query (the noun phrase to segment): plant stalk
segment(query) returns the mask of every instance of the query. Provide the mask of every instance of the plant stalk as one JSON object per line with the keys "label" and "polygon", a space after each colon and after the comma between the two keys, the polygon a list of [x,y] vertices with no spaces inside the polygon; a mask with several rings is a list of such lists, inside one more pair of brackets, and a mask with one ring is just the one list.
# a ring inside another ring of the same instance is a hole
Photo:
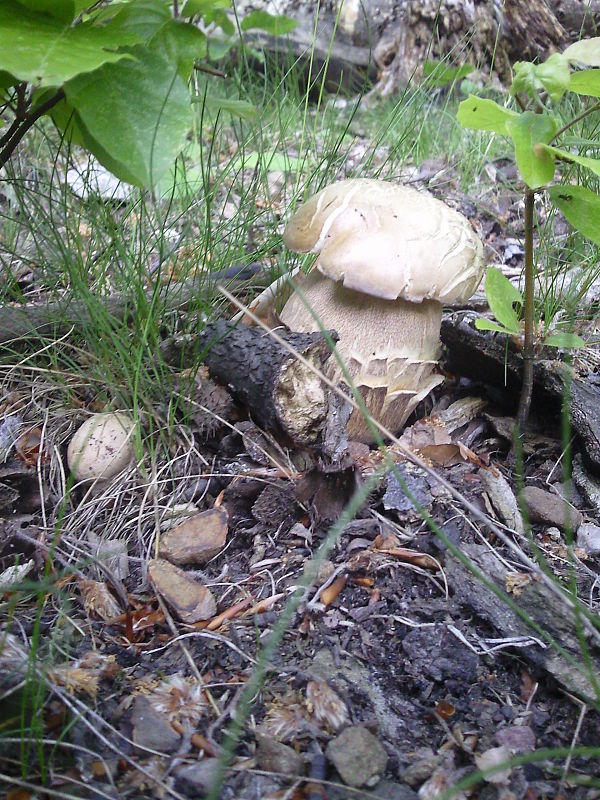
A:
{"label": "plant stalk", "polygon": [[534,275],[533,252],[533,230],[534,202],[535,194],[533,190],[527,188],[525,196],[525,275],[524,298],[524,341],[522,354],[523,358],[523,371],[521,392],[516,421],[515,436],[521,435],[529,414],[532,392],[533,380],[534,344]]}

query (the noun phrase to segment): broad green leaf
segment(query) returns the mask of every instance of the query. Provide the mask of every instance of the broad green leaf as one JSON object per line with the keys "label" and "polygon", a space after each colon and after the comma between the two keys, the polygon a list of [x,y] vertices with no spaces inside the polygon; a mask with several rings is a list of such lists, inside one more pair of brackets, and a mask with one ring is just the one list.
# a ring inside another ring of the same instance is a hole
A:
{"label": "broad green leaf", "polygon": [[568,221],[585,236],[600,245],[600,197],[586,187],[571,185],[549,186],[548,191],[551,202],[560,209]]}
{"label": "broad green leaf", "polygon": [[476,329],[481,330],[486,330],[498,332],[508,335],[515,335],[519,333],[519,331],[512,330],[493,322],[493,321],[482,318],[475,319],[475,325]]}
{"label": "broad green leaf", "polygon": [[587,96],[600,97],[600,69],[593,69],[589,70],[584,70],[571,74],[570,90],[578,94]]}
{"label": "broad green leaf", "polygon": [[255,10],[250,13],[241,20],[240,26],[243,31],[251,29],[260,29],[272,35],[277,36],[288,33],[297,26],[297,22],[293,19],[283,15],[275,16],[263,10]]}
{"label": "broad green leaf", "polygon": [[485,283],[485,291],[488,304],[496,320],[509,332],[515,334],[521,332],[521,327],[519,317],[513,307],[514,303],[523,304],[523,298],[519,291],[498,268],[487,267]]}
{"label": "broad green leaf", "polygon": [[207,53],[207,46],[206,35],[197,27],[191,24],[169,19],[155,34],[149,41],[149,50],[164,56],[172,63],[176,63],[179,74],[187,82],[191,74],[195,59],[200,59],[205,57]]}
{"label": "broad green leaf", "polygon": [[569,46],[563,51],[563,55],[571,62],[577,62],[587,66],[600,67],[600,36],[595,38],[583,39]]}
{"label": "broad green leaf", "polygon": [[207,56],[209,60],[218,61],[225,57],[234,45],[235,41],[232,37],[226,38],[211,35],[207,41],[207,47],[208,51]]}
{"label": "broad green leaf", "polygon": [[109,27],[97,28],[85,23],[71,27],[49,17],[32,12],[10,0],[4,0],[0,5],[0,69],[9,72],[21,81],[26,81],[38,86],[59,86],[79,74],[95,70],[103,64],[132,58],[126,53],[117,51],[117,47],[133,43],[131,34],[112,32]]}
{"label": "broad green leaf", "polygon": [[600,177],[600,159],[595,159],[576,155],[564,150],[548,145],[539,145],[560,160],[565,160],[574,163],[576,163],[590,170]]}
{"label": "broad green leaf", "polygon": [[104,150],[104,154],[91,147],[92,151],[104,165],[120,177],[124,174],[114,169],[114,164],[107,163],[106,155],[116,163],[122,165],[129,175],[129,181],[148,189],[170,169],[192,125],[188,87],[175,70],[175,66],[160,56],[141,47],[134,50],[135,60],[128,63],[127,69],[121,69],[119,65],[107,64],[95,71],[75,78],[65,85],[66,99],[75,110],[89,136]]}
{"label": "broad green leaf", "polygon": [[187,0],[182,10],[181,15],[187,17],[198,15],[204,16],[208,13],[217,9],[227,9],[231,7],[231,0]]}
{"label": "broad green leaf", "polygon": [[168,7],[158,0],[133,0],[116,13],[108,25],[111,31],[116,31],[136,36],[136,43],[148,42],[162,26],[173,20]]}
{"label": "broad green leaf", "polygon": [[18,0],[19,4],[27,8],[31,11],[41,14],[46,14],[59,20],[66,22],[71,22],[75,16],[75,7],[74,0]]}
{"label": "broad green leaf", "polygon": [[587,346],[586,341],[576,334],[565,332],[556,332],[543,340],[543,344],[549,346],[567,349],[570,348],[581,348]]}
{"label": "broad green leaf", "polygon": [[0,89],[7,89],[13,86],[19,82],[11,73],[4,71],[0,71]]}
{"label": "broad green leaf", "polygon": [[425,60],[423,67],[423,76],[428,79],[427,84],[431,86],[444,86],[453,82],[461,80],[473,71],[474,67],[468,64],[464,64],[459,66],[450,66],[444,62]]}
{"label": "broad green leaf", "polygon": [[[82,130],[78,116],[73,108],[66,100],[62,100],[50,110],[49,115],[54,123],[64,136],[67,141],[86,148],[86,140],[90,138],[88,133]],[[43,102],[45,98],[52,90],[47,90],[38,98],[36,98],[36,102]]]}
{"label": "broad green leaf", "polygon": [[514,64],[514,77],[510,91],[513,95],[523,92],[533,98],[542,90],[546,91],[553,102],[558,102],[569,88],[570,78],[569,61],[564,55],[556,53],[540,64],[534,64],[530,62],[518,62]]}
{"label": "broad green leaf", "polygon": [[493,131],[503,135],[507,134],[507,122],[519,116],[516,112],[506,109],[491,100],[470,95],[467,99],[461,102],[457,114],[457,119],[463,127],[475,129]]}
{"label": "broad green leaf", "polygon": [[256,119],[258,113],[256,107],[246,101],[232,99],[206,94],[192,96],[192,103],[204,103],[214,111],[222,111],[249,121]]}
{"label": "broad green leaf", "polygon": [[552,180],[555,170],[555,162],[551,155],[542,148],[537,148],[536,145],[549,142],[558,129],[558,124],[555,119],[547,114],[537,114],[530,111],[526,111],[509,120],[506,125],[507,132],[512,139],[515,147],[515,154],[518,168],[525,183],[532,189],[542,186]]}

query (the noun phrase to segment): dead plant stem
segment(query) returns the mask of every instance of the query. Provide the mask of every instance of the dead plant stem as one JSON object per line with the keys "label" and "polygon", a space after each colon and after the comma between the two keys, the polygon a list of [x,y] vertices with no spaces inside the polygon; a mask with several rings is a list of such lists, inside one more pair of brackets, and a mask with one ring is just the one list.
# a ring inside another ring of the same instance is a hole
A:
{"label": "dead plant stem", "polygon": [[520,436],[528,419],[531,401],[533,382],[534,341],[534,279],[533,246],[534,191],[528,188],[525,195],[525,275],[524,298],[524,334],[522,387],[516,421],[515,435]]}

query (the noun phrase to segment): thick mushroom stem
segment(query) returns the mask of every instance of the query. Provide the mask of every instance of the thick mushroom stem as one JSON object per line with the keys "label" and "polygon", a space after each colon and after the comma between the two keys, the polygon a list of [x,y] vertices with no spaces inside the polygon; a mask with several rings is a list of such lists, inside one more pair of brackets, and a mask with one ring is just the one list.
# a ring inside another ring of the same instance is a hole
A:
{"label": "thick mushroom stem", "polygon": [[[391,300],[383,299],[345,288],[341,282],[333,281],[314,269],[298,283],[307,302],[326,328],[335,329],[340,337],[336,347],[371,416],[395,433],[402,427],[415,407],[443,378],[436,370],[440,347],[441,304],[433,299],[415,303],[401,299]],[[296,292],[285,304],[280,315],[281,320],[294,331],[311,332],[319,329],[319,324]],[[370,442],[374,440],[372,431],[361,413],[355,410],[347,425],[349,437],[357,441]],[[331,358],[327,365],[327,375],[335,382],[346,380],[343,371],[336,359]]]}

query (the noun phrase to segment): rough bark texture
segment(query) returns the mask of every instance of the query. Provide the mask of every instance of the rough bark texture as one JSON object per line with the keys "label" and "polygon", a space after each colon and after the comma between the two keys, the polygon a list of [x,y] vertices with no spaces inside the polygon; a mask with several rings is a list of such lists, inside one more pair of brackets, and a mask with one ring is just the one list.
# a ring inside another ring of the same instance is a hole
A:
{"label": "rough bark texture", "polygon": [[[442,320],[441,338],[448,351],[447,364],[450,371],[505,390],[516,399],[521,388],[522,358],[510,341],[507,349],[505,337],[476,330],[473,324],[475,315],[471,312],[456,312]],[[600,474],[600,388],[595,374],[579,375],[560,360],[543,358],[534,363],[534,398],[552,402],[559,412],[565,397],[565,386],[570,387],[569,409],[572,428],[583,442],[582,453],[588,468],[596,474]]]}
{"label": "rough bark texture", "polygon": [[[235,398],[248,408],[259,426],[287,435],[296,444],[314,447],[323,443],[329,432],[331,414],[339,411],[336,404],[330,403],[330,396],[326,386],[308,367],[261,329],[237,325],[221,320],[207,326],[197,334],[168,341],[163,348],[163,357],[168,363],[184,366],[200,354],[213,379],[227,386]],[[321,369],[330,355],[329,345],[320,333],[309,334],[293,333],[277,330],[278,335],[316,368]]]}
{"label": "rough bark texture", "polygon": [[[309,55],[316,30],[314,53],[318,68],[330,57],[327,79],[330,86],[344,85],[355,90],[367,76],[377,78],[377,90],[383,94],[389,94],[402,88],[414,74],[418,75],[425,59],[449,58],[451,63],[469,62],[487,72],[492,64],[500,78],[508,78],[510,64],[518,60],[542,59],[582,36],[594,36],[600,28],[600,0],[485,0],[343,0],[323,0],[319,5],[310,0],[238,0],[241,15],[254,8],[262,8],[274,13],[285,13],[298,21],[298,27],[288,38],[289,45],[296,56]],[[282,51],[282,39],[262,38],[266,48]]]}

